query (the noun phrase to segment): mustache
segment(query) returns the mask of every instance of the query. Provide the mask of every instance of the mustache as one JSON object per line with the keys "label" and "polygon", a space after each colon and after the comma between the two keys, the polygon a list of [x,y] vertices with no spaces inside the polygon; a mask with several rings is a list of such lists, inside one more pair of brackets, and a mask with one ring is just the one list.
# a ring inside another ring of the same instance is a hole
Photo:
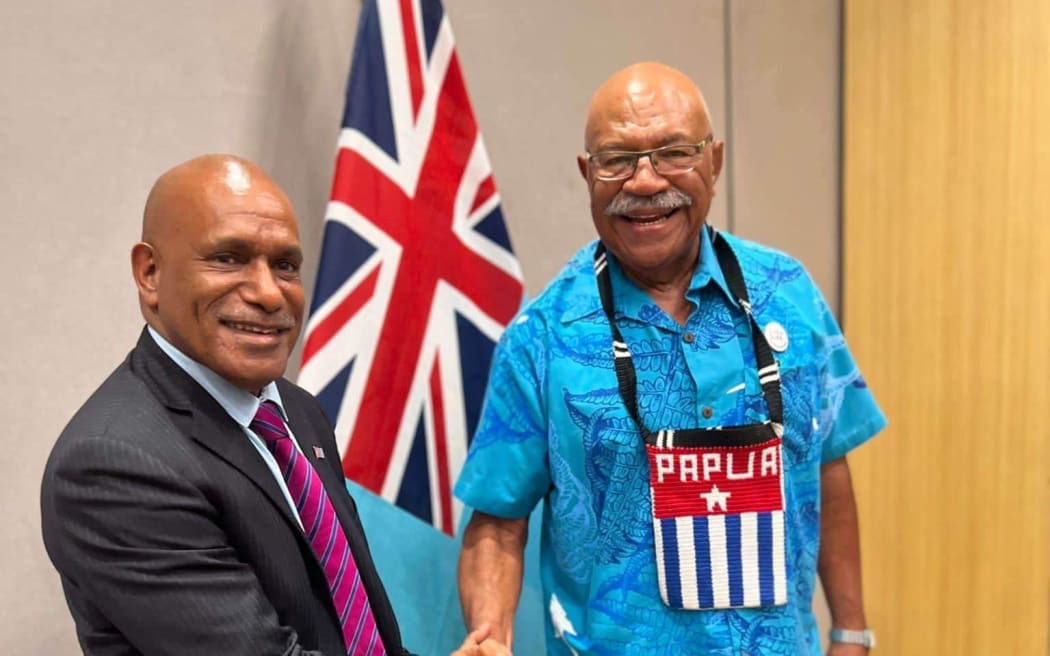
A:
{"label": "mustache", "polygon": [[692,198],[676,188],[670,188],[650,196],[641,196],[620,190],[605,209],[604,213],[608,216],[626,215],[632,212],[651,210],[661,210],[672,211],[682,207],[689,207],[693,202]]}

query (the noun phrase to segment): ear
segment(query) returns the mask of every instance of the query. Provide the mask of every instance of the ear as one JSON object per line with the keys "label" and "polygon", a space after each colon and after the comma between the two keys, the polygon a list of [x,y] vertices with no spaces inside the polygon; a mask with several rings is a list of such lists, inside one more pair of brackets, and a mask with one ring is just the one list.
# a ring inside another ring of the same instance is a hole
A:
{"label": "ear", "polygon": [[587,157],[583,155],[577,155],[577,162],[579,171],[583,179],[586,181],[588,180],[588,168]]}
{"label": "ear", "polygon": [[156,252],[153,246],[145,242],[139,242],[132,247],[131,254],[131,261],[133,277],[138,288],[140,298],[145,307],[155,311],[159,303],[158,292],[158,270]]}
{"label": "ear", "polygon": [[712,146],[712,165],[713,175],[716,180],[719,176],[723,166],[724,159],[725,141],[717,141]]}

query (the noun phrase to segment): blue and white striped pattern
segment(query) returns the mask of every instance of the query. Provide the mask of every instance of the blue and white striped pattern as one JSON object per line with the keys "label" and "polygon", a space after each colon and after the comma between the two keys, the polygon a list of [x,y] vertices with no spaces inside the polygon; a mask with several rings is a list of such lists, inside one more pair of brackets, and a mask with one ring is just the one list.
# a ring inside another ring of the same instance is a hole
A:
{"label": "blue and white striped pattern", "polygon": [[783,511],[720,515],[675,517],[654,520],[655,545],[657,556],[659,589],[664,602],[670,607],[696,610],[770,606],[787,604],[787,582],[785,562]]}

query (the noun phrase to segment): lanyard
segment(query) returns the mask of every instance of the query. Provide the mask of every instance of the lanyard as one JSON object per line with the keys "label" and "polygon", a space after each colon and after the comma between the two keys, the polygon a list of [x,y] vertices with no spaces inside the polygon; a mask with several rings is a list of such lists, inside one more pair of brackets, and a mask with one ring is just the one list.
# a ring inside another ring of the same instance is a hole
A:
{"label": "lanyard", "polygon": [[612,286],[608,268],[608,255],[603,244],[599,242],[595,252],[594,265],[602,305],[610,325],[612,336],[612,347],[620,394],[632,418],[639,428],[646,443],[662,446],[711,446],[729,443],[739,446],[756,444],[769,438],[768,428],[781,437],[783,433],[783,412],[779,368],[768,342],[752,311],[745,282],[738,260],[726,239],[712,227],[708,227],[720,267],[726,279],[730,292],[749,319],[760,384],[767,407],[769,420],[761,424],[710,429],[685,429],[650,431],[642,420],[637,402],[637,376],[630,351],[615,322]]}

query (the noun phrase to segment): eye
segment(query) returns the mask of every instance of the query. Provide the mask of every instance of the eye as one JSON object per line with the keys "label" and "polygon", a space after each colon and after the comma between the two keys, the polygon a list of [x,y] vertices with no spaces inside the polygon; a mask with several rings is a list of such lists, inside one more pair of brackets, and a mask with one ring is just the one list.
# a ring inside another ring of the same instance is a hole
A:
{"label": "eye", "polygon": [[661,151],[664,158],[674,161],[675,160],[687,160],[692,158],[697,154],[697,150],[695,147],[687,146],[677,146]]}
{"label": "eye", "polygon": [[282,274],[289,275],[293,275],[298,274],[301,268],[301,263],[297,261],[287,260],[279,260],[274,266],[275,269]]}
{"label": "eye", "polygon": [[226,252],[214,254],[211,258],[211,260],[219,264],[226,265],[232,265],[238,262],[237,256],[231,253],[224,253]]}
{"label": "eye", "polygon": [[621,153],[606,153],[599,157],[598,161],[599,165],[605,168],[619,168],[631,166],[634,159],[634,155]]}

